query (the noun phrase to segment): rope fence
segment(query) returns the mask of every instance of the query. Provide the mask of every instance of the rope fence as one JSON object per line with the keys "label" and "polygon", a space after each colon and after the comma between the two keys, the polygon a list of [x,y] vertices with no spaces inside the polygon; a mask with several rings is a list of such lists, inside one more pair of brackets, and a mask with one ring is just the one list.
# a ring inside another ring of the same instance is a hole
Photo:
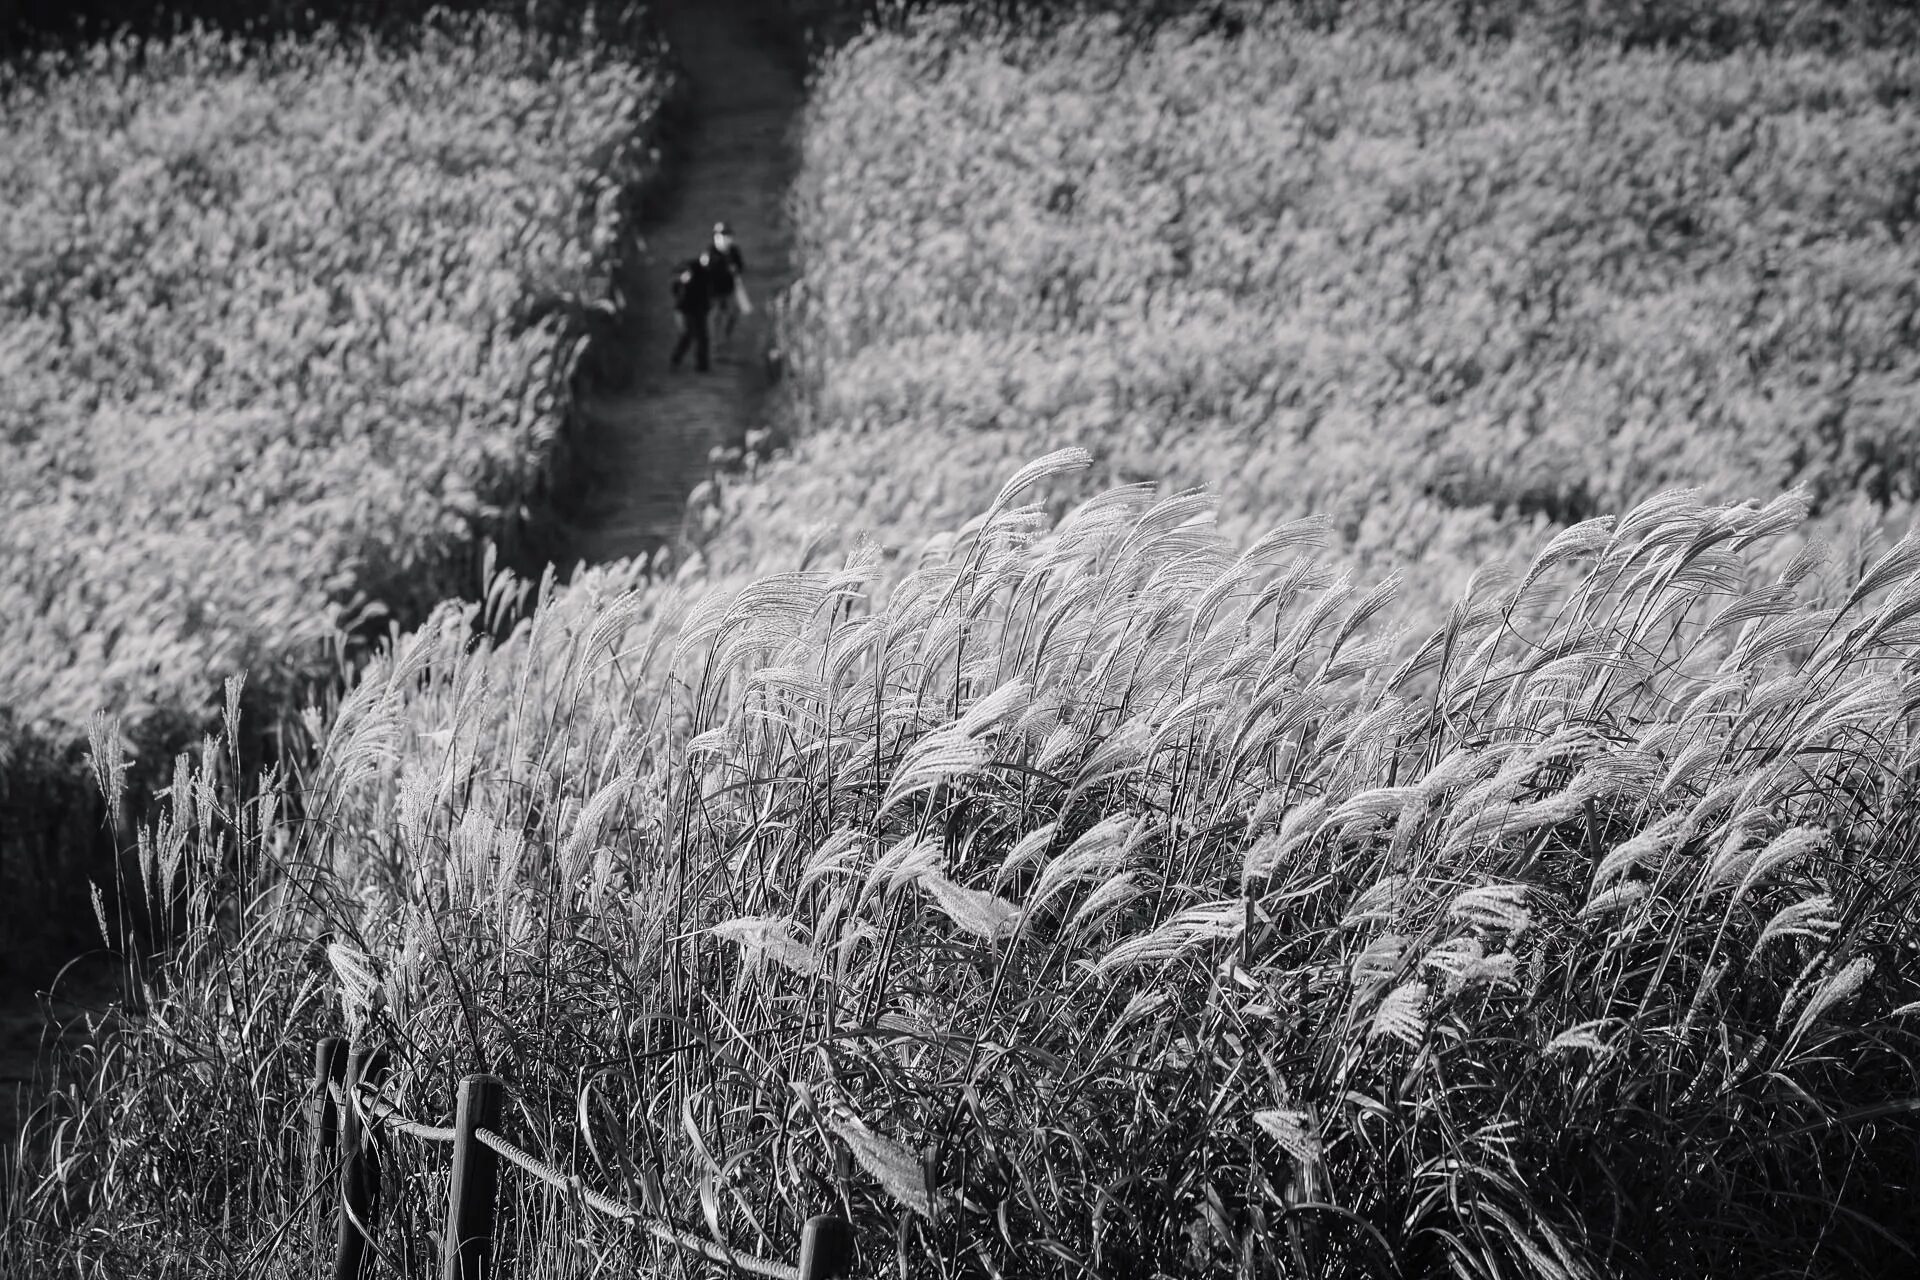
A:
{"label": "rope fence", "polygon": [[337,1242],[333,1280],[366,1280],[370,1275],[370,1236],[378,1217],[379,1155],[370,1137],[373,1126],[432,1145],[452,1145],[452,1161],[441,1270],[442,1280],[492,1280],[500,1161],[505,1162],[605,1216],[635,1226],[661,1242],[761,1280],[848,1280],[855,1252],[849,1225],[834,1215],[816,1215],[805,1222],[797,1263],[790,1264],[736,1251],[723,1242],[692,1232],[587,1186],[581,1178],[525,1150],[499,1133],[506,1086],[497,1075],[472,1075],[462,1078],[453,1126],[432,1126],[409,1118],[379,1090],[388,1064],[384,1051],[351,1046],[339,1037],[326,1037],[316,1044],[311,1126],[315,1187],[336,1167],[338,1192]]}
{"label": "rope fence", "polygon": [[[361,1105],[372,1113],[387,1128],[396,1133],[430,1143],[446,1144],[455,1141],[456,1132],[455,1128],[430,1126],[406,1118],[396,1105],[384,1097],[363,1092],[360,1097]],[[345,1107],[344,1095],[339,1085],[329,1081],[329,1091],[335,1107]]]}
{"label": "rope fence", "polygon": [[478,1129],[474,1137],[501,1156],[556,1189],[578,1196],[584,1204],[604,1215],[632,1223],[662,1241],[743,1272],[773,1280],[806,1280],[799,1267],[738,1253],[721,1244],[655,1219],[649,1219],[639,1210],[585,1186],[577,1175],[567,1175],[487,1129]]}

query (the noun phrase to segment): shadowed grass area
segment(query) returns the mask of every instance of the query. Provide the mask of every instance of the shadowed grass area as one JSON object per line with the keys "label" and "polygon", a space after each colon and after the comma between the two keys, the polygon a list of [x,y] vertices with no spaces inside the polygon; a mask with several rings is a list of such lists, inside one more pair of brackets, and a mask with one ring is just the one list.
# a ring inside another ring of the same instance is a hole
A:
{"label": "shadowed grass area", "polygon": [[[298,822],[280,817],[274,780],[231,796],[204,764],[183,775],[145,845],[151,890],[179,912],[174,957],[148,973],[148,1012],[76,1066],[38,1133],[59,1139],[22,1185],[0,1258],[94,1274],[160,1274],[186,1256],[300,1258],[302,1231],[298,1109],[315,1036],[338,1028],[395,1049],[397,1094],[412,1115],[446,1116],[458,1074],[485,1066],[511,1081],[514,1126],[604,1187],[777,1256],[809,1213],[836,1206],[856,1222],[868,1266],[924,1275],[1724,1276],[1897,1274],[1915,1237],[1913,754],[1920,541],[1827,579],[1813,553],[1786,555],[1805,517],[1800,497],[1725,508],[1679,492],[1556,535],[1519,574],[1484,573],[1432,631],[1397,637],[1392,583],[1353,584],[1318,565],[1324,522],[1294,521],[1242,545],[1221,539],[1207,497],[1111,489],[1051,520],[1044,501],[1087,456],[1068,450],[1027,468],[986,511],[888,573],[870,548],[812,570],[728,583],[641,585],[618,569],[585,574],[498,644],[473,644],[469,609],[449,607],[372,669],[315,739]],[[647,1263],[636,1239],[544,1200],[528,1205],[511,1275],[562,1275]],[[418,1275],[445,1174],[394,1164],[383,1248]]]}

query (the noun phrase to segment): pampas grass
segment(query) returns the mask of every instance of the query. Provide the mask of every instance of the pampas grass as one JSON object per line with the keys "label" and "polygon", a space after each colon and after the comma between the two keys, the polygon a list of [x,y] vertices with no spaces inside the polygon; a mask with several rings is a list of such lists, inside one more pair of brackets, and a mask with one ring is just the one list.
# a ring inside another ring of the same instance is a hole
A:
{"label": "pampas grass", "polygon": [[[914,1274],[1705,1276],[1749,1271],[1885,1275],[1905,1264],[1915,1153],[1912,1009],[1920,999],[1911,898],[1914,645],[1897,618],[1920,584],[1901,549],[1829,589],[1793,555],[1799,504],[1719,506],[1679,493],[1545,544],[1523,575],[1483,575],[1431,633],[1396,639],[1397,667],[1374,656],[1397,625],[1388,591],[1317,571],[1297,528],[1242,554],[1190,497],[1106,492],[1051,521],[1028,512],[1015,485],[992,508],[883,575],[869,559],[751,582],[647,584],[620,567],[535,591],[533,615],[500,642],[473,642],[472,606],[450,606],[366,672],[297,773],[236,794],[191,773],[149,836],[158,893],[188,902],[169,960],[145,971],[148,1012],[77,1063],[41,1118],[33,1180],[2,1246],[35,1266],[165,1272],[134,1260],[252,1251],[301,1212],[298,1105],[313,1037],[345,1028],[396,1051],[395,1092],[414,1115],[446,1114],[458,1075],[485,1066],[509,1077],[515,1128],[585,1169],[624,1169],[671,1213],[753,1249],[787,1250],[810,1212],[848,1212],[870,1266]],[[509,1274],[653,1265],[651,1245],[519,1189]],[[405,1275],[422,1265],[444,1173],[411,1153],[389,1164],[394,1208],[381,1242]],[[193,1177],[152,1182],[156,1152]]]}

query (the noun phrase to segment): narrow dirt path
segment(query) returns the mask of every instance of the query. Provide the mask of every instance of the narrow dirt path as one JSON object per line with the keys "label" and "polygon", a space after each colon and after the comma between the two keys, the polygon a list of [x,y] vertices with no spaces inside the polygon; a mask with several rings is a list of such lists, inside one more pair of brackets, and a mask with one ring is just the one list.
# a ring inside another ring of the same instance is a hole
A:
{"label": "narrow dirt path", "polygon": [[[636,306],[614,360],[634,373],[621,389],[584,396],[584,429],[576,443],[589,488],[552,538],[553,559],[564,568],[650,552],[678,541],[688,494],[708,475],[711,450],[741,443],[747,431],[765,422],[771,336],[766,306],[791,282],[791,235],[784,203],[798,159],[794,138],[805,89],[798,41],[780,4],[742,0],[655,0],[656,19],[691,83],[688,119],[669,193],[657,218],[641,229],[646,248],[631,265],[625,285]],[[668,358],[676,336],[667,292],[671,268],[708,244],[714,222],[729,221],[745,257],[754,315],[742,319],[730,343],[715,335],[713,370],[700,375],[687,359],[679,372],[668,372]]]}

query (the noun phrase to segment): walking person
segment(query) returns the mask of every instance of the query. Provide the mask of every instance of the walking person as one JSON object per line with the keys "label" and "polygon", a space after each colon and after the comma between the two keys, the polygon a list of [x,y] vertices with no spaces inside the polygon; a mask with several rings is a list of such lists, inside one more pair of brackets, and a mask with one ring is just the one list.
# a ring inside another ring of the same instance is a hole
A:
{"label": "walking person", "polygon": [[712,258],[712,297],[723,325],[723,336],[730,339],[740,315],[751,314],[751,305],[744,283],[745,268],[743,256],[727,222],[722,221],[715,224],[708,253]]}
{"label": "walking person", "polygon": [[710,370],[709,312],[713,301],[713,253],[709,249],[678,267],[670,283],[679,335],[670,357],[670,369],[677,370],[689,349],[693,350],[696,370],[703,373]]}

